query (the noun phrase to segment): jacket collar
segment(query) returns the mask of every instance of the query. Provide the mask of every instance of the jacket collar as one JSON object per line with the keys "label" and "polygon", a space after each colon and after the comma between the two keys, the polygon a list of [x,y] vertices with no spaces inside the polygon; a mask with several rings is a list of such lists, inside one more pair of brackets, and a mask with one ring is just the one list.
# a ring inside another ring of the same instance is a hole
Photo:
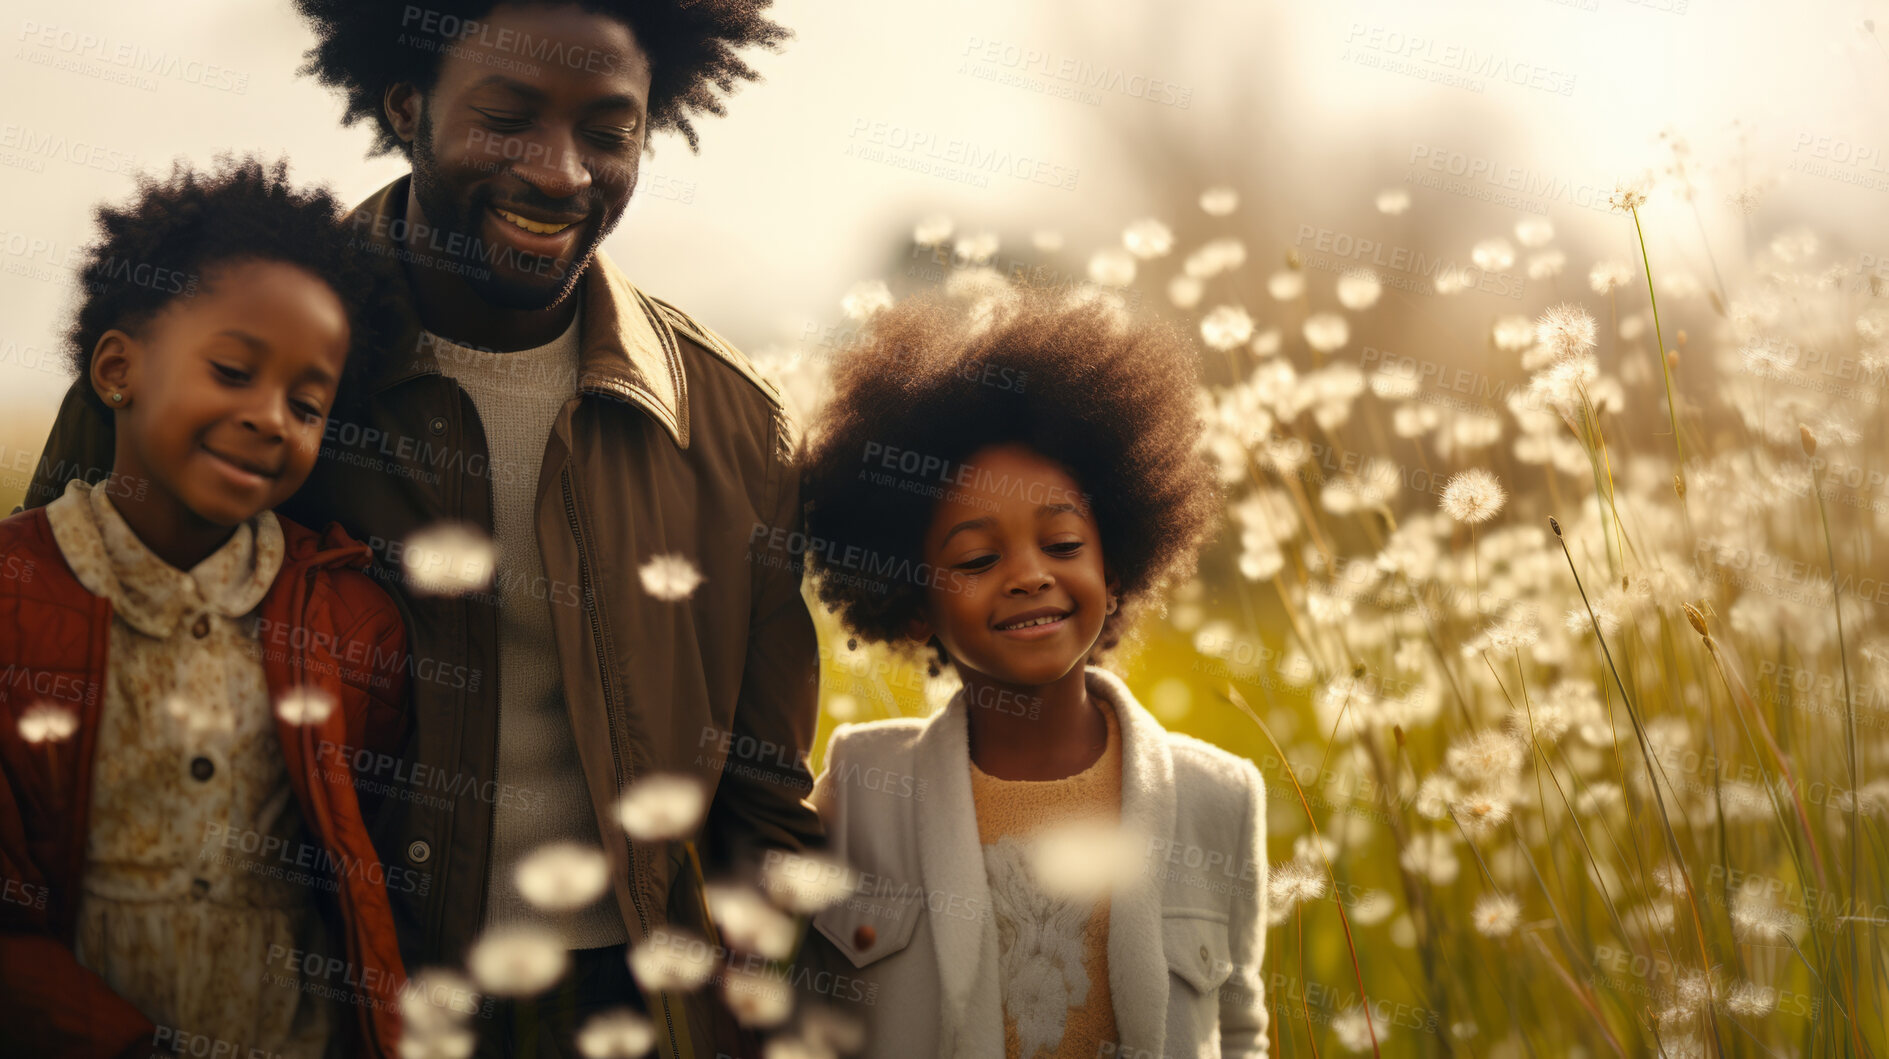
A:
{"label": "jacket collar", "polygon": [[[592,258],[579,282],[578,295],[584,299],[578,382],[579,391],[617,398],[641,407],[665,428],[679,448],[688,448],[689,430],[686,378],[674,332],[649,299],[599,250]],[[394,280],[401,316],[399,337],[364,377],[366,393],[375,394],[418,375],[441,374],[431,343],[420,342],[421,329],[405,267],[400,267]],[[405,217],[411,174],[398,178],[356,207],[348,222],[376,255],[402,262],[407,250],[395,235],[406,236]]]}
{"label": "jacket collar", "polygon": [[225,543],[186,573],[153,554],[112,504],[105,488],[76,479],[68,483],[65,493],[45,508],[50,528],[69,568],[89,593],[110,600],[114,613],[137,631],[158,639],[168,638],[182,621],[206,611],[234,620],[254,610],[268,592],[285,560],[284,536],[274,513],[266,510],[239,526]]}
{"label": "jacket collar", "polygon": [[[947,1041],[957,1040],[959,1054],[981,1054],[990,1047],[991,1026],[995,1026],[996,1055],[1002,1052],[1001,1002],[991,1009],[997,974],[996,935],[988,912],[990,900],[970,783],[967,710],[961,690],[926,726],[916,745],[915,777],[940,793],[916,818],[917,844],[926,893],[942,895],[927,902],[943,990],[942,1007]],[[1123,1054],[1163,1054],[1169,972],[1162,945],[1162,890],[1156,863],[1116,890],[1110,904],[1109,985]],[[1173,766],[1164,727],[1140,705],[1124,682],[1107,670],[1092,665],[1084,670],[1088,691],[1115,705],[1122,741],[1121,824],[1130,833],[1164,841],[1174,833],[1176,807]],[[965,916],[965,908],[978,910],[976,917]]]}

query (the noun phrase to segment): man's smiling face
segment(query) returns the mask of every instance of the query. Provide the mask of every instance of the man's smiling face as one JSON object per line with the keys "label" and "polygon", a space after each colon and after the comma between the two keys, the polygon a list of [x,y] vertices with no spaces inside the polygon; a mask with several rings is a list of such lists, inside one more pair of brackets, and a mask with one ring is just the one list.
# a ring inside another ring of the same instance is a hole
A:
{"label": "man's smiling face", "polygon": [[421,96],[412,86],[395,86],[387,101],[396,124],[411,128],[414,198],[434,236],[420,251],[454,259],[455,267],[484,301],[507,309],[542,310],[559,304],[570,294],[595,251],[622,216],[634,188],[645,139],[651,63],[626,23],[578,7],[501,5],[492,10],[473,35],[446,39],[435,84]]}

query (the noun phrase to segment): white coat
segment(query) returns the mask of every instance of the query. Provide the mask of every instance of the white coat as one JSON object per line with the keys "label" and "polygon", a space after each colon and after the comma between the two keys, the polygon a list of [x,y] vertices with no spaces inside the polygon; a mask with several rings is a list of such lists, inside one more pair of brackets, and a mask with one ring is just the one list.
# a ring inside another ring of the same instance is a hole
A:
{"label": "white coat", "polygon": [[[847,898],[815,915],[799,977],[866,1022],[865,1056],[1002,1059],[1005,1049],[996,934],[969,775],[967,710],[961,692],[937,715],[842,726],[834,732],[812,799],[825,820],[830,852],[860,873],[859,885]],[[1085,672],[1089,692],[1115,704],[1122,741],[1122,825],[1145,840],[1145,863],[1111,897],[1107,948],[1108,982],[1120,1041],[1097,1058],[1258,1057],[1269,1053],[1262,973],[1266,929],[1265,790],[1254,764],[1201,741],[1166,731],[1113,673],[1091,666]]]}

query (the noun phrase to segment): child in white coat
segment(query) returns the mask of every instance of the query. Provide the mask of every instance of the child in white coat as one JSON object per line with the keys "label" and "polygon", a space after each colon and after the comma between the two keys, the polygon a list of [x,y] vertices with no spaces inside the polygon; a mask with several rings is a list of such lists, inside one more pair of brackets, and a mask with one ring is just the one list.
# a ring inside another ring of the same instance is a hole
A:
{"label": "child in white coat", "polygon": [[1164,728],[1098,659],[1119,642],[1136,605],[1189,571],[1220,506],[1214,479],[1199,455],[1192,352],[1171,334],[1097,304],[1077,305],[1038,293],[1015,293],[964,314],[945,301],[913,300],[879,314],[866,341],[835,365],[835,392],[813,429],[804,461],[812,560],[820,593],[856,638],[926,651],[953,667],[962,687],[938,715],[844,726],[835,732],[813,797],[827,824],[831,852],[860,873],[853,895],[816,916],[804,957],[866,1021],[866,1055],[1051,1057],[1262,1056],[1268,1051],[1261,974],[1265,929],[1265,787],[1251,762]]}

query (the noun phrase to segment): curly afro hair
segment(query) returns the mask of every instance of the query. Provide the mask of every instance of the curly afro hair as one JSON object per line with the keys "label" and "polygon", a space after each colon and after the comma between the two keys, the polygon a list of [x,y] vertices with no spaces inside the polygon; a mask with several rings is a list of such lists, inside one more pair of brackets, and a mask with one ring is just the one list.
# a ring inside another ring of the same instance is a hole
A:
{"label": "curly afro hair", "polygon": [[[1104,302],[1075,300],[1039,290],[1020,290],[969,309],[935,295],[909,299],[876,315],[862,338],[833,364],[831,396],[816,418],[801,452],[807,509],[807,557],[815,572],[817,592],[855,636],[903,651],[914,645],[904,633],[908,619],[922,612],[925,579],[900,575],[917,567],[938,491],[935,474],[882,474],[885,460],[867,460],[891,451],[919,453],[953,467],[989,444],[1020,443],[1066,467],[1083,491],[1099,528],[1103,556],[1120,583],[1121,605],[1106,621],[1093,654],[1099,659],[1119,643],[1140,603],[1193,572],[1197,553],[1217,522],[1221,499],[1217,480],[1199,450],[1195,354],[1170,327],[1132,318]],[[835,561],[850,556],[873,557],[864,564]],[[948,662],[935,636],[928,647]]]}
{"label": "curly afro hair", "polygon": [[[434,85],[441,57],[453,40],[478,25],[500,0],[431,0],[423,9],[429,20],[415,25],[410,14],[417,9],[394,0],[295,0],[297,8],[312,24],[318,39],[301,71],[342,92],[346,103],[343,121],[348,126],[371,118],[378,125],[374,154],[410,150],[395,133],[382,107],[387,88],[409,82],[424,92]],[[675,129],[684,136],[693,152],[700,147],[692,117],[704,114],[725,115],[723,97],[744,81],[759,81],[759,74],[736,53],[750,47],[777,49],[791,33],[765,15],[772,0],[645,0],[639,3],[603,0],[548,0],[574,5],[627,23],[652,64],[648,120],[651,130]]]}
{"label": "curly afro hair", "polygon": [[[398,335],[400,319],[387,264],[350,236],[339,202],[325,188],[296,189],[287,183],[287,163],[224,156],[208,174],[176,162],[167,180],[143,174],[137,194],[125,204],[100,206],[95,221],[99,238],[86,247],[78,270],[80,305],[66,336],[68,361],[81,379],[89,375],[93,353],[106,330],[118,329],[134,335],[172,302],[192,297],[214,284],[217,269],[247,261],[281,261],[304,269],[331,286],[350,316],[350,351],[339,390],[346,397],[367,360]],[[88,386],[83,391],[100,410],[107,407]]]}

